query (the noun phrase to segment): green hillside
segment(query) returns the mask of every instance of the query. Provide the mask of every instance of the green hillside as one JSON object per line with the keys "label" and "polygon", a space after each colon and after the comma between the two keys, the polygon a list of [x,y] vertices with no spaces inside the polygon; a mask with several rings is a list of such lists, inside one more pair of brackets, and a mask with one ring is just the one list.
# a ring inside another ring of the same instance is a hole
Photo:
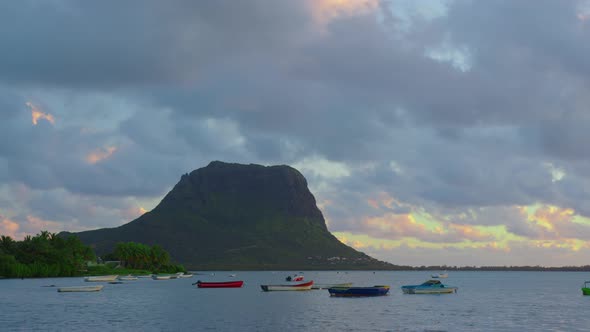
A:
{"label": "green hillside", "polygon": [[393,265],[376,260],[341,243],[330,233],[302,174],[288,166],[270,166],[231,164],[213,161],[208,166],[184,175],[154,210],[125,225],[115,228],[76,233],[82,241],[95,249],[98,255],[112,251],[117,242],[137,242],[151,245],[158,244],[171,254],[173,260],[190,269],[391,269]]}

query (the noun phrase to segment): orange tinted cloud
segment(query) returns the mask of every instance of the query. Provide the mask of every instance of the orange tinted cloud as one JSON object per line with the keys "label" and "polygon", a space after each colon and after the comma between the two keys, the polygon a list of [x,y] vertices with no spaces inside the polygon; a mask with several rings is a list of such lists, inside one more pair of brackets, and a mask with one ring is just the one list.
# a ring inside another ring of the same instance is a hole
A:
{"label": "orange tinted cloud", "polygon": [[561,208],[554,206],[543,206],[535,211],[534,216],[535,220],[536,220],[544,226],[552,230],[556,224],[570,222],[572,221],[575,212],[571,209],[565,208]]}
{"label": "orange tinted cloud", "polygon": [[53,231],[57,230],[59,228],[60,224],[56,222],[44,220],[35,216],[27,215],[27,228],[34,234],[44,230]]}
{"label": "orange tinted cloud", "polygon": [[488,241],[494,238],[491,234],[482,231],[474,227],[469,225],[449,224],[448,226],[449,230],[457,234],[462,238],[467,239],[474,241]]}
{"label": "orange tinted cloud", "polygon": [[3,235],[12,237],[14,240],[17,236],[17,233],[20,228],[19,224],[9,219],[1,217],[0,215],[0,234]]}
{"label": "orange tinted cloud", "polygon": [[117,147],[108,147],[106,148],[100,148],[92,152],[86,156],[86,161],[90,164],[97,164],[97,163],[109,158],[117,151]]}
{"label": "orange tinted cloud", "polygon": [[465,241],[465,240],[479,242],[491,241],[496,238],[492,232],[482,230],[474,226],[468,225],[449,223],[443,223],[439,225],[429,227],[425,224],[416,220],[411,214],[399,214],[389,213],[379,217],[368,217],[363,220],[361,233],[365,233],[373,237],[387,239],[391,239],[414,238],[421,241],[437,243],[453,243]]}
{"label": "orange tinted cloud", "polygon": [[308,0],[308,4],[315,22],[324,25],[337,18],[343,16],[349,16],[367,13],[378,8],[379,2],[378,0]]}
{"label": "orange tinted cloud", "polygon": [[51,124],[55,124],[55,120],[52,114],[42,112],[38,107],[31,102],[26,102],[26,105],[31,109],[32,121],[33,125],[37,125],[39,120],[39,119],[43,119],[51,123]]}
{"label": "orange tinted cloud", "polygon": [[122,211],[121,215],[127,220],[132,220],[148,212],[147,210],[140,206],[138,207],[131,207]]}

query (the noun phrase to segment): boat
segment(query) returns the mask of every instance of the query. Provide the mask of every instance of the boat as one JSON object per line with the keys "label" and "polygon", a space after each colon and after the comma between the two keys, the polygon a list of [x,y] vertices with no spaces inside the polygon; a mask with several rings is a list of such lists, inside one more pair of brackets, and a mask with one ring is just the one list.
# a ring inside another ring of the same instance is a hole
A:
{"label": "boat", "polygon": [[445,273],[432,274],[431,277],[434,278],[448,278],[448,273],[445,272]]}
{"label": "boat", "polygon": [[192,278],[193,276],[193,274],[187,273],[186,274],[178,275],[178,278]]}
{"label": "boat", "polygon": [[152,278],[152,274],[147,274],[149,275],[137,275],[137,278]]}
{"label": "boat", "polygon": [[583,295],[590,295],[590,281],[585,281],[581,288]]}
{"label": "boat", "polygon": [[302,275],[296,275],[292,277],[290,276],[286,277],[286,281],[292,281],[296,282],[305,280],[304,279],[304,276]]}
{"label": "boat", "polygon": [[123,281],[131,281],[138,280],[138,277],[130,275],[126,275],[128,276],[120,276],[119,275],[118,280]]}
{"label": "boat", "polygon": [[219,282],[203,282],[199,280],[195,283],[192,285],[197,285],[198,288],[238,288],[242,287],[244,282],[240,280],[233,281]]}
{"label": "boat", "polygon": [[262,290],[265,291],[298,291],[311,290],[312,284],[313,286],[313,281],[298,284],[280,285],[261,285]]}
{"label": "boat", "polygon": [[333,288],[338,287],[352,287],[352,284],[354,283],[342,283],[324,284],[318,284],[314,283],[311,289],[317,289],[317,290]]}
{"label": "boat", "polygon": [[389,285],[377,285],[370,287],[333,287],[328,289],[330,295],[337,297],[355,297],[378,296],[383,296],[388,294],[390,287]]}
{"label": "boat", "polygon": [[56,290],[59,292],[93,292],[103,290],[101,289],[105,286],[101,285],[98,285],[94,286],[78,286],[60,287]]}
{"label": "boat", "polygon": [[103,276],[89,276],[84,278],[85,281],[88,282],[107,282],[116,281],[116,280],[118,277],[118,275],[107,275]]}
{"label": "boat", "polygon": [[170,275],[152,275],[152,279],[155,280],[169,280],[173,277]]}
{"label": "boat", "polygon": [[451,286],[446,286],[438,280],[429,280],[419,285],[406,285],[401,287],[404,294],[439,294],[456,293],[458,288]]}

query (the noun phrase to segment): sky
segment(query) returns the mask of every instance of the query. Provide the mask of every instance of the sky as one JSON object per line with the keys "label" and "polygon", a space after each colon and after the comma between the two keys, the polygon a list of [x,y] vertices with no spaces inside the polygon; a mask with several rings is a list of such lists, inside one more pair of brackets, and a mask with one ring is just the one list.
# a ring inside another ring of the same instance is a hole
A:
{"label": "sky", "polygon": [[535,0],[419,0],[250,0],[246,1],[132,0],[121,1],[21,0],[0,2],[0,232],[17,239],[42,231],[77,231],[120,226],[154,208],[182,175],[214,161],[294,166],[305,176],[332,233],[343,242],[374,257],[394,264],[467,266],[512,265],[570,266],[590,264],[590,45],[590,5],[589,1]]}

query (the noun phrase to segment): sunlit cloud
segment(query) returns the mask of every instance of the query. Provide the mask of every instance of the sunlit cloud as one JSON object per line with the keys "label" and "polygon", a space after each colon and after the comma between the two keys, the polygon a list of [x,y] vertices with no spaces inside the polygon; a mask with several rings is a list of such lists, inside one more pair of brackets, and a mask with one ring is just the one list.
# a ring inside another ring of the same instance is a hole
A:
{"label": "sunlit cloud", "polygon": [[130,221],[135,219],[141,216],[147,212],[149,211],[141,206],[132,206],[122,211],[121,214],[124,219]]}
{"label": "sunlit cloud", "polygon": [[86,156],[86,162],[90,164],[96,164],[111,157],[117,150],[119,148],[112,146],[111,147],[101,148],[98,149],[92,152]]}
{"label": "sunlit cloud", "polygon": [[304,173],[308,172],[320,177],[325,178],[336,178],[349,177],[351,174],[351,170],[346,164],[339,162],[331,161],[323,157],[319,156],[314,156],[310,157],[307,157],[302,160],[298,162],[293,164],[293,167],[299,170]]}
{"label": "sunlit cloud", "polygon": [[33,125],[37,125],[39,120],[43,119],[51,123],[51,124],[55,124],[55,120],[52,114],[42,112],[39,108],[39,107],[33,104],[33,103],[29,101],[25,103],[30,109],[31,110],[32,120]]}
{"label": "sunlit cloud", "polygon": [[17,233],[20,229],[20,225],[17,223],[7,218],[0,216],[0,235],[10,236],[13,239],[17,237]]}
{"label": "sunlit cloud", "polygon": [[315,22],[321,26],[328,24],[331,21],[340,17],[350,16],[369,13],[377,9],[379,5],[379,0],[308,0],[307,2]]}

